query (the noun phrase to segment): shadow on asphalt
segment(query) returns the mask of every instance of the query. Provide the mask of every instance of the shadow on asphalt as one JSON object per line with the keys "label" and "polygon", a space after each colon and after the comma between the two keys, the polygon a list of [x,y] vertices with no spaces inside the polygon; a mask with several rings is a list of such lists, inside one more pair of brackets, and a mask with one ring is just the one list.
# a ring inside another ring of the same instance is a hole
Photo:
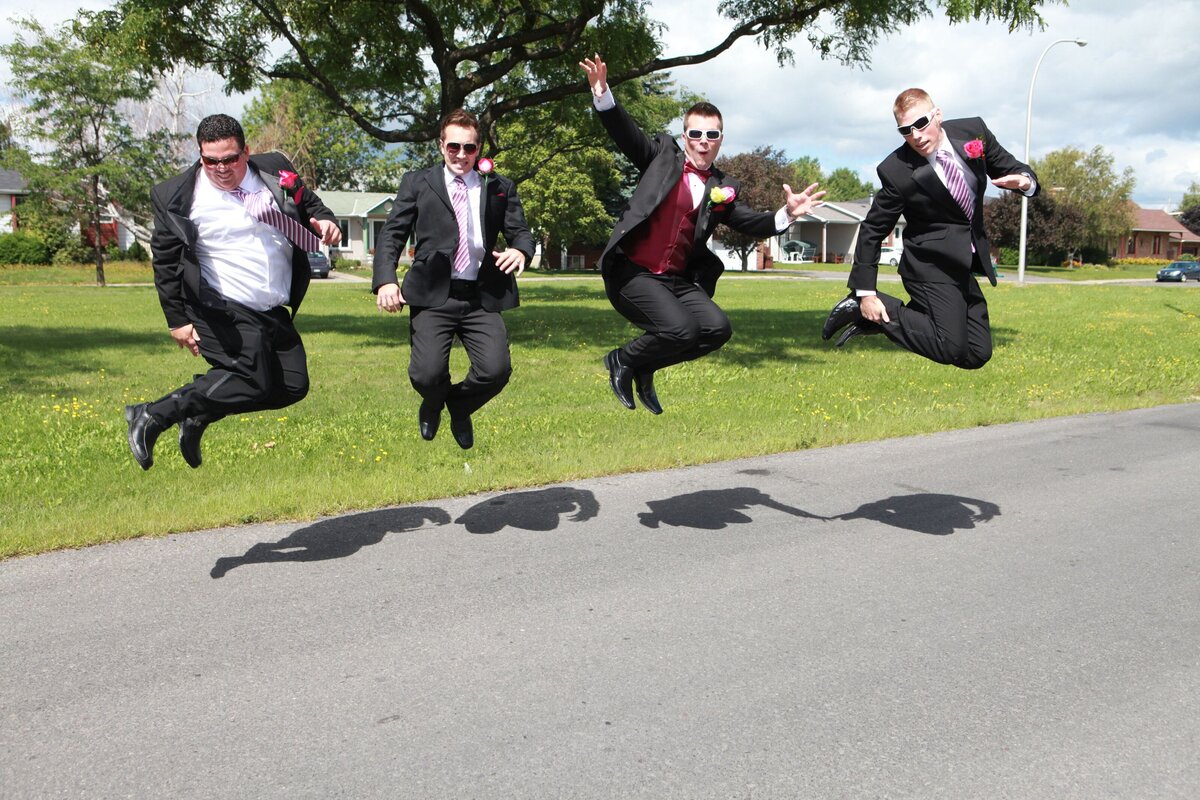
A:
{"label": "shadow on asphalt", "polygon": [[898,495],[860,506],[857,510],[831,519],[846,520],[867,519],[898,528],[933,535],[949,535],[958,530],[969,530],[1000,515],[1000,506],[987,501],[952,495],[932,493]]}
{"label": "shadow on asphalt", "polygon": [[549,531],[558,529],[562,515],[571,514],[568,521],[581,522],[597,517],[600,505],[592,492],[568,487],[553,487],[543,490],[515,492],[488,499],[468,509],[454,522],[464,525],[468,532],[475,534],[493,534],[506,527],[511,527],[534,531]]}
{"label": "shadow on asphalt", "polygon": [[451,520],[446,510],[430,507],[407,507],[373,511],[323,520],[295,531],[280,541],[254,544],[243,556],[219,558],[210,573],[212,579],[221,578],[232,569],[243,565],[282,562],[308,562],[342,558],[352,555],[365,546],[378,544],[386,534],[417,530],[428,522],[437,525],[449,524]]}
{"label": "shadow on asphalt", "polygon": [[[771,496],[751,486],[694,492],[645,503],[650,511],[637,514],[641,524],[648,529],[669,526],[699,530],[721,530],[731,525],[753,523],[749,510],[760,507],[802,518],[830,522],[864,519],[905,530],[941,536],[972,529],[1001,515],[999,506],[988,501],[948,494],[926,493],[899,495],[862,505],[855,511],[827,518],[774,500]],[[416,530],[430,523],[443,526],[452,522],[447,511],[437,508],[420,506],[372,511],[324,520],[297,530],[279,541],[254,544],[243,556],[219,557],[210,574],[213,579],[221,578],[237,566],[283,562],[306,562],[345,558],[381,541],[386,534]],[[532,531],[556,531],[563,522],[585,522],[598,516],[600,505],[592,491],[567,487],[551,487],[546,489],[508,493],[479,502],[453,521],[473,534],[492,534],[509,527]]]}
{"label": "shadow on asphalt", "polygon": [[658,528],[660,524],[706,530],[721,530],[731,524],[743,524],[753,522],[752,518],[742,512],[756,506],[761,506],[804,518],[821,519],[825,518],[778,502],[762,491],[748,487],[700,491],[662,500],[646,502],[651,511],[638,514],[641,525],[650,528]]}

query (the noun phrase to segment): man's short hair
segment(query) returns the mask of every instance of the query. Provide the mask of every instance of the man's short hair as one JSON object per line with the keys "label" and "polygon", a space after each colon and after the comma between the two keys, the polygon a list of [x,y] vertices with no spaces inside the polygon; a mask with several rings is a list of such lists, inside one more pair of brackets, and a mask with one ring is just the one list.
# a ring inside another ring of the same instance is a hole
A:
{"label": "man's short hair", "polygon": [[928,103],[932,106],[933,102],[928,93],[922,89],[913,87],[915,88],[909,88],[901,92],[894,101],[893,110],[894,117],[898,118],[916,106],[921,104]]}
{"label": "man's short hair", "polygon": [[723,118],[721,113],[715,105],[702,101],[694,104],[684,113],[683,118],[685,128],[689,118],[694,115],[697,116],[714,117],[718,119],[723,127]]}
{"label": "man's short hair", "polygon": [[236,139],[240,150],[244,150],[246,145],[244,132],[241,125],[236,119],[224,114],[215,114],[206,117],[199,122],[196,135],[198,145],[209,143],[231,138]]}
{"label": "man's short hair", "polygon": [[481,130],[479,121],[477,117],[469,112],[460,108],[452,111],[445,115],[441,121],[440,130],[440,138],[444,140],[446,127],[455,126],[472,129],[475,131],[477,140],[481,140]]}

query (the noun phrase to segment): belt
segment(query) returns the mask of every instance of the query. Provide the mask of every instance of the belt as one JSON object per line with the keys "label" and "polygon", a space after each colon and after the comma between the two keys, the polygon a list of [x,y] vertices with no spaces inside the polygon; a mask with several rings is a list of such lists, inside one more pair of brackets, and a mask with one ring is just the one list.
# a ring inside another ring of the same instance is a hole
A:
{"label": "belt", "polygon": [[478,297],[479,293],[479,286],[478,281],[473,281],[453,279],[450,282],[449,295],[452,299],[469,300]]}

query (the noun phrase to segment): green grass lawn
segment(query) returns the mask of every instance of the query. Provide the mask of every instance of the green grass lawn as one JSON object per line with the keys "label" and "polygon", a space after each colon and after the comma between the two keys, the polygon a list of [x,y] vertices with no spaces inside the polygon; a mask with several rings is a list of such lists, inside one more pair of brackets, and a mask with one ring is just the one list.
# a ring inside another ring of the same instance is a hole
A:
{"label": "green grass lawn", "polygon": [[[932,364],[873,336],[837,351],[819,338],[820,323],[845,290],[836,282],[731,279],[722,282],[718,298],[733,319],[735,339],[716,355],[662,372],[656,381],[666,415],[626,411],[611,395],[600,358],[634,331],[610,307],[595,279],[527,283],[521,308],[506,315],[513,343],[514,379],[504,393],[475,417],[476,448],[461,452],[446,429],[432,444],[419,439],[416,421],[418,400],[407,379],[407,315],[382,316],[365,284],[315,284],[298,318],[309,352],[313,391],[305,401],[284,411],[229,418],[207,431],[202,468],[189,470],[178,454],[174,428],[158,442],[154,469],[143,473],[127,451],[123,405],[159,397],[207,367],[170,343],[153,288],[0,286],[0,468],[5,480],[0,512],[0,558],[139,536],[264,520],[295,519],[442,497],[979,425],[1200,399],[1200,360],[1195,357],[1200,293],[1147,287],[1048,285],[989,289],[996,357],[981,371],[967,372]],[[451,368],[460,377],[466,361],[457,347]]]}

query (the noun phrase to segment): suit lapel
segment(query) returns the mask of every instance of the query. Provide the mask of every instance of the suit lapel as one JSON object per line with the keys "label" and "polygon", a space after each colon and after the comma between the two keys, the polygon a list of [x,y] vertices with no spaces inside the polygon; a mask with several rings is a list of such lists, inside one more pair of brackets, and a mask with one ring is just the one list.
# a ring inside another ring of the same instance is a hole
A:
{"label": "suit lapel", "polygon": [[428,184],[436,196],[441,200],[452,215],[454,214],[453,205],[444,178],[444,166],[430,168],[425,174],[425,178]]}
{"label": "suit lapel", "polygon": [[189,248],[194,247],[197,237],[196,229],[189,216],[194,197],[196,182],[200,166],[198,160],[188,171],[183,174],[180,184],[168,204],[168,222],[176,235],[186,242]]}
{"label": "suit lapel", "polygon": [[919,185],[934,199],[943,205],[947,211],[965,217],[964,212],[937,174],[935,170],[925,157],[914,151],[906,145],[905,148],[910,155],[909,162],[913,167],[913,179]]}
{"label": "suit lapel", "polygon": [[490,199],[489,175],[479,174],[480,184],[480,196],[478,222],[479,226],[485,246],[488,241],[487,220],[487,210]]}

